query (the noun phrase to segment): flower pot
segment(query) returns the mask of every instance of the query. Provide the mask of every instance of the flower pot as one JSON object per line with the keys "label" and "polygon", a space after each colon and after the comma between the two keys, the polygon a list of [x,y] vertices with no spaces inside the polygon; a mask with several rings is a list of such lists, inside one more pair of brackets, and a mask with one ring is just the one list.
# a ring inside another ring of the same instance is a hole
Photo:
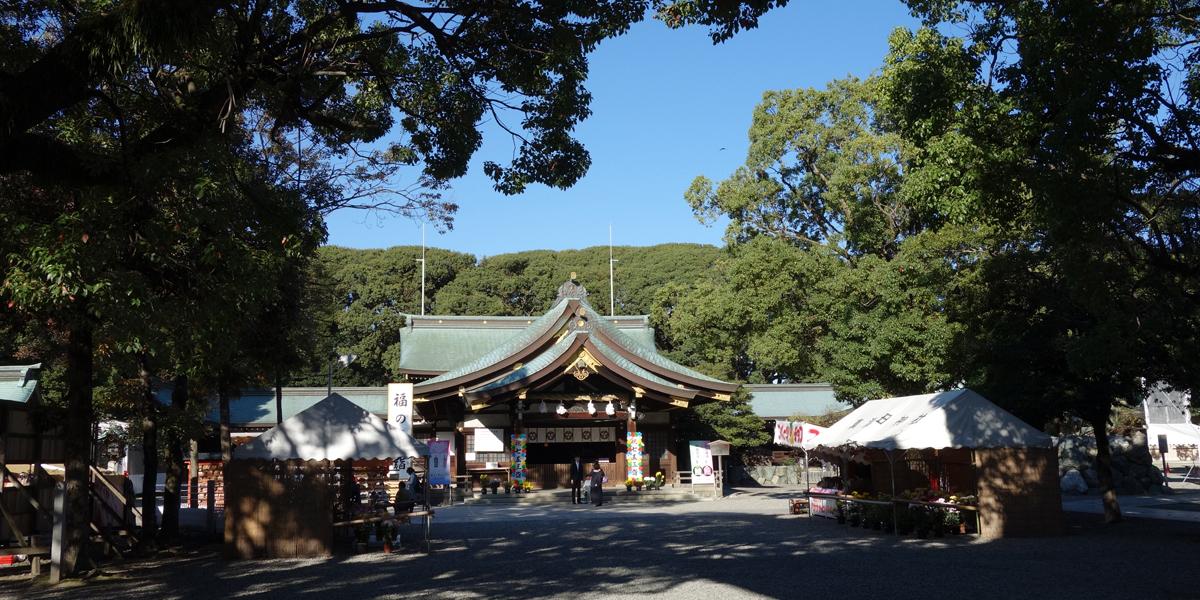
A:
{"label": "flower pot", "polygon": [[632,492],[633,488],[633,486],[626,485],[627,492]]}
{"label": "flower pot", "polygon": [[385,540],[383,546],[383,551],[385,554],[389,554],[393,552],[391,541],[389,540]]}

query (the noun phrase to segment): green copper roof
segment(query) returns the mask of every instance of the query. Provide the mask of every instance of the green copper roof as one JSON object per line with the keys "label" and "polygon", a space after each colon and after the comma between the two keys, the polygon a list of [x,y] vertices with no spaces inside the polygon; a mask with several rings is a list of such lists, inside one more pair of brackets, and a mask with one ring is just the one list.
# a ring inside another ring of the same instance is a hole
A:
{"label": "green copper roof", "polygon": [[594,336],[591,341],[600,352],[607,358],[623,369],[645,379],[666,387],[682,389],[674,383],[666,380],[642,368],[624,357]]}
{"label": "green copper roof", "polygon": [[[726,383],[718,379],[709,376],[679,364],[665,357],[658,353],[652,342],[649,347],[642,344],[637,343],[623,331],[602,319],[596,319],[597,328],[610,338],[621,343],[623,347],[641,358],[668,370],[690,376],[694,378],[719,383]],[[596,313],[585,301],[584,305],[592,314]],[[654,335],[651,330],[651,340]]]}
{"label": "green copper roof", "polygon": [[[401,342],[399,367],[402,372],[414,371],[443,373],[475,361],[508,342],[541,317],[502,317],[426,316],[406,315],[409,325],[400,331]],[[600,318],[626,335],[635,345],[654,351],[654,329],[649,326],[647,316],[616,316]]]}
{"label": "green copper roof", "polygon": [[418,384],[418,386],[442,382],[481,370],[501,361],[531,344],[536,340],[546,334],[558,320],[569,300],[564,298],[545,314],[535,320],[524,329],[520,330],[500,344],[488,351],[470,362],[464,363],[438,376]]}
{"label": "green copper roof", "polygon": [[[242,390],[240,397],[230,398],[230,423],[236,426],[251,426],[266,425],[273,426],[277,423],[275,393],[273,389]],[[339,394],[365,410],[377,415],[387,415],[387,387],[334,387],[332,392]],[[282,401],[283,419],[293,416],[316,404],[327,396],[327,387],[284,387]],[[208,417],[211,422],[217,422],[220,414],[214,397]]]}
{"label": "green copper roof", "polygon": [[819,416],[852,408],[850,404],[837,400],[830,384],[820,383],[810,384],[757,384],[744,386],[751,395],[750,404],[755,415],[765,419],[788,419],[794,416]]}
{"label": "green copper roof", "polygon": [[583,335],[583,331],[569,335],[565,335],[544,352],[526,363],[520,368],[512,371],[505,376],[472,390],[472,392],[484,393],[524,379],[547,367],[566,353],[579,335]]}
{"label": "green copper roof", "polygon": [[400,332],[401,353],[400,364],[401,370],[429,371],[442,372],[463,364],[469,363],[496,347],[501,345],[519,333],[520,329],[444,329],[422,328],[410,329],[406,328]]}
{"label": "green copper roof", "polygon": [[13,402],[27,405],[34,397],[38,384],[37,374],[41,367],[41,363],[32,365],[18,366],[0,366],[0,402]]}

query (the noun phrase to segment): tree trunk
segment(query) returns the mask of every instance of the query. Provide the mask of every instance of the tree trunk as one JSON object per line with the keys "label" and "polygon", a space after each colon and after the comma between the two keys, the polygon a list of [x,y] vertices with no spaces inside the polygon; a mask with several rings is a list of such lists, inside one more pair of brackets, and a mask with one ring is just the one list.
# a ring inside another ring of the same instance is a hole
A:
{"label": "tree trunk", "polygon": [[66,398],[68,411],[65,426],[65,452],[66,456],[65,473],[65,534],[62,573],[68,575],[75,574],[78,565],[89,561],[86,551],[90,519],[89,469],[92,441],[93,406],[92,397],[93,357],[93,343],[91,327],[87,325],[73,325],[68,333],[66,380],[67,385]]}
{"label": "tree trunk", "polygon": [[1111,450],[1109,443],[1107,426],[1108,414],[1091,420],[1097,444],[1096,469],[1102,495],[1105,523],[1115,523],[1123,520],[1114,484]]}
{"label": "tree trunk", "polygon": [[142,451],[143,455],[143,469],[141,503],[142,512],[141,545],[143,550],[154,550],[157,534],[157,508],[156,495],[159,453],[158,444],[158,403],[154,393],[147,356],[143,355],[139,361],[139,375],[143,389]]}
{"label": "tree trunk", "polygon": [[199,491],[198,487],[199,483],[199,460],[198,443],[194,438],[189,441],[190,446],[189,461],[189,504],[190,508],[195,509],[199,507]]}
{"label": "tree trunk", "polygon": [[180,434],[180,421],[185,413],[189,399],[188,394],[188,380],[186,375],[179,375],[175,378],[170,411],[174,420],[168,434],[166,477],[164,489],[164,508],[160,539],[169,543],[177,540],[179,533],[179,513],[182,502],[180,490],[183,477],[184,460],[183,447],[184,440]]}

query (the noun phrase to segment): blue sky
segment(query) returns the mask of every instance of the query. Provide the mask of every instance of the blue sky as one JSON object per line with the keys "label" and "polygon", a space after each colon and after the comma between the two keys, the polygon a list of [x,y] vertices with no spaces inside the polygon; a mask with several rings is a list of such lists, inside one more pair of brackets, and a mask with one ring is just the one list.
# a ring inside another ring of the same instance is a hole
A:
{"label": "blue sky", "polygon": [[[453,231],[441,235],[427,228],[427,245],[471,253],[481,257],[522,250],[579,248],[607,244],[609,222],[614,226],[614,244],[639,246],[670,242],[722,244],[723,222],[708,228],[696,221],[682,195],[694,177],[703,174],[719,182],[744,161],[752,111],[765,90],[823,86],[827,81],[849,75],[866,76],[878,67],[887,50],[887,36],[897,26],[916,26],[901,2],[893,0],[844,0],[832,3],[794,0],[789,7],[769,13],[757,28],[714,47],[702,28],[672,31],[653,19],[635,26],[627,35],[607,41],[591,56],[588,88],[593,93],[592,115],[576,132],[593,157],[589,173],[570,190],[533,186],[520,196],[505,196],[494,191],[480,166],[488,159],[506,163],[513,149],[508,136],[490,134],[472,162],[471,173],[456,182],[446,196],[460,206]],[[329,216],[330,244],[361,248],[376,248],[420,243],[420,224],[409,219],[345,210]]]}

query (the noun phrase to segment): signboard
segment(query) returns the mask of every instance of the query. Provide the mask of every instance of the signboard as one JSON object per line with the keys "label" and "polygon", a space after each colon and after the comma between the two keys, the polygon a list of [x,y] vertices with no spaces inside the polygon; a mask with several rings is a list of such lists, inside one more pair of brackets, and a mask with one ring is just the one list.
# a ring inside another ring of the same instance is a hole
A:
{"label": "signboard", "polygon": [[689,442],[690,463],[692,466],[692,484],[714,484],[715,481],[711,450],[710,450],[708,441],[702,441],[694,440]]}
{"label": "signboard", "polygon": [[412,435],[413,383],[388,383],[388,422],[398,427],[405,433]]}
{"label": "signboard", "polygon": [[428,442],[429,451],[427,480],[429,484],[436,485],[448,485],[451,483],[450,466],[450,444],[448,440],[433,440]]}
{"label": "signboard", "polygon": [[[810,498],[810,515],[829,518],[836,518],[837,514],[837,500],[829,498]],[[842,492],[837,489],[813,488],[809,490],[815,493],[837,495]]]}

